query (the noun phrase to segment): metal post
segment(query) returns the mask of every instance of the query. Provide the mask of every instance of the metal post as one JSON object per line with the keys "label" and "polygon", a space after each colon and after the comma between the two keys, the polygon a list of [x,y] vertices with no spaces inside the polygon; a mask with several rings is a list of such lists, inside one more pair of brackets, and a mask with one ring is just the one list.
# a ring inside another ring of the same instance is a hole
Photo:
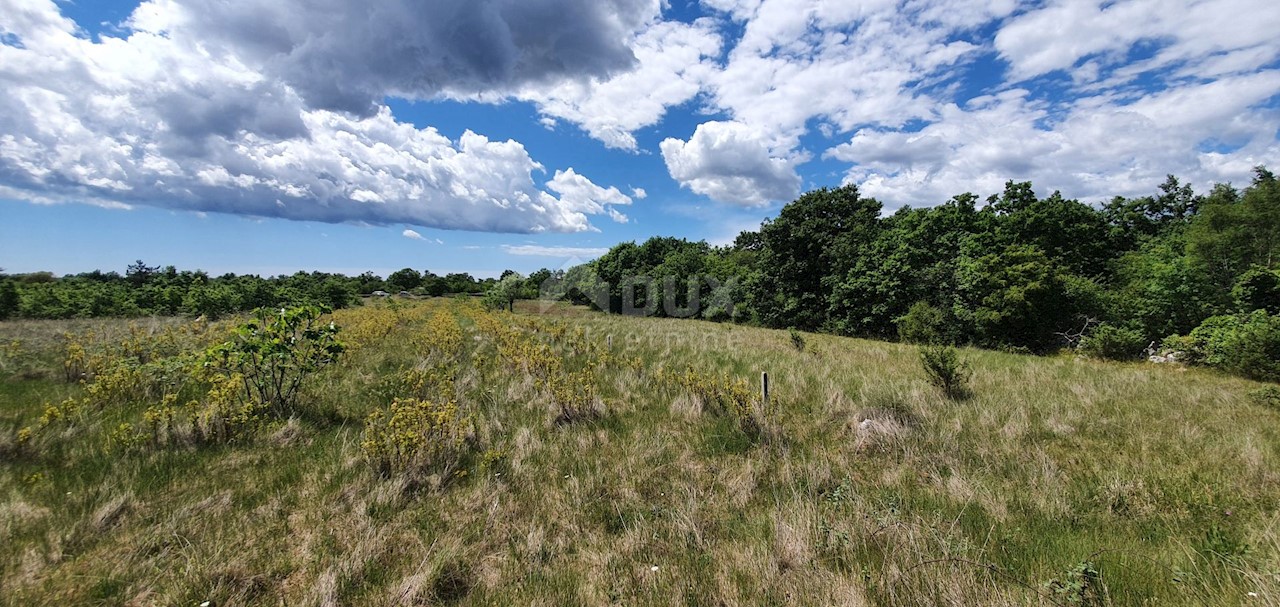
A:
{"label": "metal post", "polygon": [[767,372],[761,372],[761,398],[762,396],[761,404],[767,406],[769,401],[769,381]]}
{"label": "metal post", "polygon": [[612,335],[608,335],[606,336],[607,348],[611,350],[613,346],[613,339]]}

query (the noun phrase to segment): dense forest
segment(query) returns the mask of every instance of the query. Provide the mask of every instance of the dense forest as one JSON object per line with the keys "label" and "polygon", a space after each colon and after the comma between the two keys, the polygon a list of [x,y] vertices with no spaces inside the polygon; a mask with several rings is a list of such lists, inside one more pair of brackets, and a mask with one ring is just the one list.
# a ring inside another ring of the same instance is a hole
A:
{"label": "dense forest", "polygon": [[958,344],[1039,353],[1070,347],[1108,358],[1136,358],[1145,350],[1163,348],[1187,359],[1266,379],[1280,380],[1280,187],[1273,173],[1259,166],[1251,184],[1242,190],[1222,183],[1203,196],[1171,175],[1153,196],[1114,199],[1097,208],[1058,194],[1039,198],[1029,183],[1007,182],[1004,191],[985,200],[966,193],[930,208],[904,208],[884,217],[880,202],[860,195],[855,186],[808,191],[756,231],[743,233],[728,247],[671,238],[622,243],[597,260],[567,271],[562,287],[572,299],[616,312],[688,316],[856,336]]}
{"label": "dense forest", "polygon": [[427,296],[487,292],[495,308],[517,298],[561,297],[612,312],[698,318],[884,339],[955,344],[1037,353],[1073,348],[1106,358],[1134,358],[1151,349],[1175,352],[1187,362],[1208,364],[1256,378],[1280,381],[1280,185],[1274,174],[1261,166],[1244,190],[1223,183],[1200,195],[1171,175],[1152,196],[1113,199],[1098,208],[1054,193],[1039,198],[1029,182],[1008,182],[1003,191],[984,200],[967,192],[931,208],[904,208],[885,216],[881,203],[850,186],[811,191],[783,207],[778,215],[723,248],[666,236],[619,244],[597,260],[563,271],[540,270],[527,278],[509,270],[498,279],[478,280],[467,274],[438,275],[406,268],[383,278],[370,272],[354,277],[316,272],[269,278],[205,273],[131,264],[124,274],[97,271],[59,278],[47,273],[0,276],[0,319],[191,314],[212,317],[286,303],[318,304],[333,309],[348,307],[362,295],[382,291]]}

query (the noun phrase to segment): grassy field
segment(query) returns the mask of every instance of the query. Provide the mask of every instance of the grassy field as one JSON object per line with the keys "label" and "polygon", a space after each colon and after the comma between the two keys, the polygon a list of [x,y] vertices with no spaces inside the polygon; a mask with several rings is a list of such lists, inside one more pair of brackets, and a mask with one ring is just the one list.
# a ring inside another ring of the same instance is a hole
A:
{"label": "grassy field", "polygon": [[[214,384],[197,370],[200,350],[227,337],[229,325],[168,321],[0,322],[0,603],[11,605],[606,605],[1280,605],[1280,413],[1246,396],[1261,384],[1171,365],[1102,363],[1066,355],[1042,358],[963,349],[974,370],[971,398],[950,401],[928,383],[911,346],[805,334],[801,350],[788,333],[705,322],[604,316],[576,308],[527,302],[514,313],[487,313],[465,300],[372,304],[332,315],[348,348],[340,361],[312,376],[289,418],[256,417],[215,441]],[[407,419],[429,426],[431,440],[396,435]],[[757,399],[761,371],[771,376],[771,402]]]}

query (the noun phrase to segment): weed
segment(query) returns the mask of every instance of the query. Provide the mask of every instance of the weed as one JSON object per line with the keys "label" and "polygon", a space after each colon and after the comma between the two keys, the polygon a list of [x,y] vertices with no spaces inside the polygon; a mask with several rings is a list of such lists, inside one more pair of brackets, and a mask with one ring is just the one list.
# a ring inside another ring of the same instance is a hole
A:
{"label": "weed", "polygon": [[1045,584],[1045,590],[1056,604],[1085,607],[1100,607],[1108,604],[1106,597],[1106,591],[1101,575],[1091,562],[1084,561],[1076,564],[1059,578],[1052,579]]}

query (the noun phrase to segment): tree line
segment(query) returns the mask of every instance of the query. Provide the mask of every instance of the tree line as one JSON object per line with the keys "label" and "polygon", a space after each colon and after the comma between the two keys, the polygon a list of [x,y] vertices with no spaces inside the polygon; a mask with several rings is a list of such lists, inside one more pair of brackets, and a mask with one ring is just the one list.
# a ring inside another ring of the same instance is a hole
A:
{"label": "tree line", "polygon": [[1148,346],[1162,344],[1199,359],[1242,359],[1232,350],[1252,349],[1267,371],[1242,370],[1243,374],[1280,379],[1280,186],[1269,170],[1258,166],[1251,184],[1242,189],[1221,183],[1202,195],[1170,175],[1153,195],[1134,198],[1117,197],[1097,207],[1055,193],[1039,197],[1029,182],[1008,182],[1003,191],[984,200],[966,192],[932,208],[904,208],[885,216],[881,203],[850,186],[806,192],[755,231],[742,232],[729,247],[664,237],[616,245],[600,258],[566,272],[561,289],[569,299],[611,311],[683,316],[873,338],[955,344],[1040,353],[1076,346],[1110,358],[1137,358]]}
{"label": "tree line", "polygon": [[442,276],[407,268],[392,273],[385,279],[369,271],[355,277],[323,272],[304,272],[265,278],[255,275],[226,274],[214,277],[202,271],[177,270],[174,266],[149,266],[141,260],[127,267],[125,273],[96,271],[58,277],[48,272],[8,275],[0,274],[0,320],[12,318],[46,319],[187,315],[211,318],[267,307],[290,305],[318,305],[333,310],[355,305],[360,296],[381,292],[392,294],[407,293],[420,296],[482,293],[495,283],[495,279],[478,279],[466,273],[453,273]]}
{"label": "tree line", "polygon": [[1198,362],[1280,382],[1280,185],[1272,172],[1259,166],[1247,188],[1220,183],[1202,195],[1171,175],[1152,195],[1134,198],[1117,197],[1097,207],[1053,193],[1040,198],[1029,182],[1008,182],[1002,192],[984,199],[967,192],[934,207],[904,208],[884,216],[882,204],[851,186],[807,191],[756,230],[743,232],[728,247],[669,237],[617,244],[600,258],[565,271],[540,270],[527,277],[509,270],[497,279],[477,279],[462,272],[443,276],[406,267],[383,278],[370,271],[355,277],[314,271],[271,277],[228,274],[217,276],[136,262],[120,273],[97,271],[60,277],[47,273],[0,275],[0,319],[191,314],[212,317],[292,303],[344,308],[377,291],[427,296],[486,293],[494,308],[522,298],[561,298],[610,312],[678,316],[909,342],[958,344],[1042,354],[1068,346],[1109,358],[1135,358],[1154,345]]}

